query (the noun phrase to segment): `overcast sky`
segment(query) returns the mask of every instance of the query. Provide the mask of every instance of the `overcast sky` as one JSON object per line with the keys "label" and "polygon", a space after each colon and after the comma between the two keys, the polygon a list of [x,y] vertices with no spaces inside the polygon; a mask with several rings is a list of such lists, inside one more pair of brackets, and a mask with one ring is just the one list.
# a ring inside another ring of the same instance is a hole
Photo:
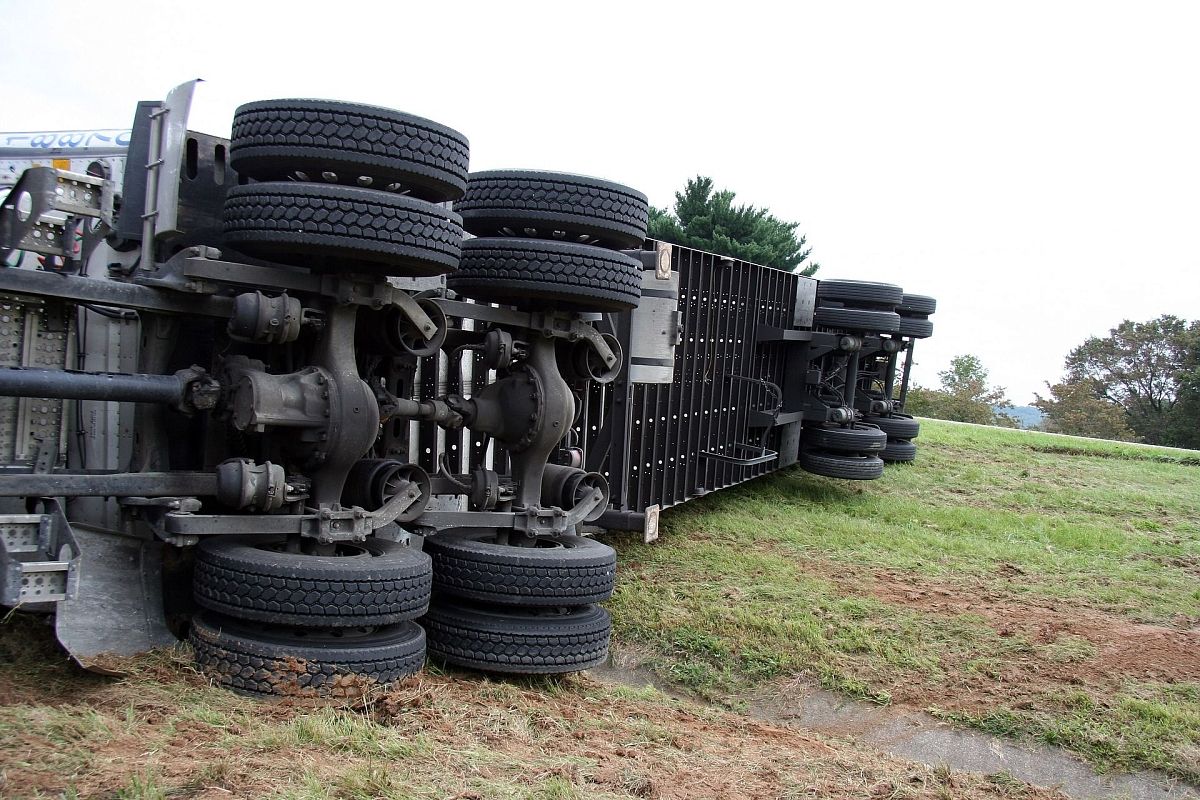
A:
{"label": "overcast sky", "polygon": [[664,207],[689,177],[701,173],[786,220],[799,220],[824,276],[896,282],[909,291],[938,297],[934,338],[918,345],[917,380],[933,385],[954,354],[975,353],[1018,405],[1059,375],[1070,348],[1126,319],[1147,320],[1164,313],[1200,319],[1200,3],[1156,3],[682,3],[666,11],[651,3],[225,3],[0,1],[0,131],[127,126],[138,99],[155,99],[186,78],[204,77],[193,106],[192,129],[227,136],[234,107],[250,100],[292,96],[337,98],[398,108],[448,124],[471,138],[473,169],[545,168],[597,175],[630,184]]}

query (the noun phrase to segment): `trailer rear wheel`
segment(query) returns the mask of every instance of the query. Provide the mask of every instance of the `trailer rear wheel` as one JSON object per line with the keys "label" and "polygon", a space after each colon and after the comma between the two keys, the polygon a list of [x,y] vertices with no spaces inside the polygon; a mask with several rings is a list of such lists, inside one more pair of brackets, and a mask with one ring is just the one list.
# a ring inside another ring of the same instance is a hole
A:
{"label": "trailer rear wheel", "polygon": [[570,310],[608,312],[629,310],[636,307],[641,295],[641,263],[630,256],[592,246],[547,240],[515,238],[477,238],[463,242],[462,258],[458,271],[447,277],[447,287],[476,300],[542,309],[548,305]]}
{"label": "trailer rear wheel", "polygon": [[932,297],[905,293],[900,303],[897,307],[897,312],[903,315],[918,315],[925,317],[936,312],[936,299]]}
{"label": "trailer rear wheel", "polygon": [[912,317],[901,316],[897,333],[903,336],[915,339],[922,339],[931,337],[933,334],[933,323],[927,319]]}
{"label": "trailer rear wheel", "polygon": [[381,627],[329,630],[295,630],[278,626],[241,622],[205,612],[193,618],[189,639],[200,670],[217,684],[239,692],[258,695],[344,697],[357,697],[373,686],[384,685],[418,672],[423,665],[425,656],[425,632],[412,621]]}
{"label": "trailer rear wheel", "polygon": [[330,185],[276,182],[232,187],[226,195],[223,218],[224,242],[248,255],[323,271],[346,271],[398,276],[431,276],[453,271],[458,264],[462,246],[461,218],[429,202],[372,190]]}
{"label": "trailer rear wheel", "polygon": [[433,560],[434,588],[440,594],[518,606],[579,605],[600,602],[611,597],[615,580],[616,552],[606,544],[584,537],[569,535],[539,537],[534,547],[521,547],[495,543],[495,530],[482,528],[443,532],[427,538],[423,547]]}
{"label": "trailer rear wheel", "polygon": [[335,101],[298,99],[256,101],[239,107],[235,113],[230,144],[230,164],[240,175],[261,181],[298,180],[333,183],[385,191],[410,193],[415,197],[433,202],[446,202],[462,196],[466,183],[470,149],[465,135],[427,119],[386,108]]}
{"label": "trailer rear wheel", "polygon": [[611,633],[611,618],[603,608],[592,605],[563,609],[497,609],[464,604],[438,602],[421,621],[427,632],[430,657],[447,664],[489,672],[536,674],[558,674],[580,671],[603,663],[607,657]]}
{"label": "trailer rear wheel", "polygon": [[811,426],[802,429],[802,441],[807,447],[841,453],[876,453],[884,449],[887,442],[887,434],[878,428],[870,425],[856,423],[845,427],[833,425]]}
{"label": "trailer rear wheel", "polygon": [[878,455],[857,455],[839,454],[810,450],[800,452],[799,463],[802,469],[817,475],[852,480],[873,480],[881,477],[884,469],[884,463]]}
{"label": "trailer rear wheel", "polygon": [[902,287],[891,284],[863,281],[836,279],[818,281],[817,294],[818,299],[828,299],[841,301],[854,306],[863,305],[887,307],[890,311],[901,303],[903,295]]}
{"label": "trailer rear wheel", "polygon": [[648,199],[640,192],[613,182],[574,174],[517,170],[500,170],[474,173],[469,176],[465,195],[455,203],[455,210],[461,214],[467,231],[481,237],[516,237],[560,240],[616,249],[639,247],[645,238],[648,222]]}
{"label": "trailer rear wheel", "polygon": [[909,415],[899,414],[888,416],[869,416],[868,421],[886,433],[891,440],[909,440],[918,437],[920,427],[919,422]]}
{"label": "trailer rear wheel", "polygon": [[882,333],[896,332],[900,325],[900,317],[895,312],[835,307],[818,307],[814,313],[815,326],[851,332]]}
{"label": "trailer rear wheel", "polygon": [[881,458],[888,463],[908,463],[914,461],[916,456],[917,448],[915,444],[907,440],[898,439],[889,441],[888,444],[880,454]]}
{"label": "trailer rear wheel", "polygon": [[428,554],[386,539],[370,538],[361,543],[337,544],[337,556],[320,556],[286,552],[282,538],[240,537],[211,537],[198,545],[193,586],[196,602],[203,607],[233,618],[296,626],[337,627],[390,624],[419,617],[429,606],[432,582],[432,564]]}

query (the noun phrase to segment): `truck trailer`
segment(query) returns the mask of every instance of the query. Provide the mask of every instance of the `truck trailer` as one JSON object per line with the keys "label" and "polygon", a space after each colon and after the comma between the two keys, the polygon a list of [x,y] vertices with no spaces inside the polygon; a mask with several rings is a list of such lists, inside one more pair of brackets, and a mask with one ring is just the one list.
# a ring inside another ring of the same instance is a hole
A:
{"label": "truck trailer", "polygon": [[592,533],[628,529],[654,540],[662,510],[774,471],[793,467],[837,479],[869,480],[916,457],[917,420],[903,413],[916,341],[931,335],[935,300],[890,284],[813,278],[648,238],[646,195],[618,183],[567,173],[517,169],[470,173],[467,137],[439,123],[390,109],[326,100],[271,99],[238,107],[227,139],[187,129],[193,82],[138,105],[129,131],[2,135],[0,185],[11,185],[0,212],[0,500],[0,605],[53,616],[58,641],[84,667],[188,639],[201,670],[222,686],[250,694],[344,695],[415,673],[426,659],[496,673],[563,673],[594,667],[607,657],[616,553]]}

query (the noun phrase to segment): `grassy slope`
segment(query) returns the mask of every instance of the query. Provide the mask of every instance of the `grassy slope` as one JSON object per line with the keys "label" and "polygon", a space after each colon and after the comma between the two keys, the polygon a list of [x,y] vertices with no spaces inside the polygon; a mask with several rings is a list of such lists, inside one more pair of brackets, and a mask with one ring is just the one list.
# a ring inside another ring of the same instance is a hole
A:
{"label": "grassy slope", "polygon": [[665,514],[662,541],[650,546],[622,538],[618,592],[612,604],[619,638],[649,648],[655,669],[710,696],[735,702],[748,688],[801,673],[856,697],[921,705],[987,730],[1031,734],[1074,749],[1106,768],[1158,767],[1195,780],[1200,779],[1200,680],[1195,658],[1200,615],[1200,453],[923,421],[917,464],[890,468],[881,481],[855,485],[790,471],[710,496]]}
{"label": "grassy slope", "polygon": [[308,701],[258,702],[210,687],[192,669],[187,653],[158,653],[128,662],[121,680],[90,675],[69,667],[48,631],[18,617],[0,626],[0,797],[89,797],[140,800],[171,798],[274,798],[278,800],[367,800],[411,798],[455,798],[459,800],[575,800],[579,798],[934,798],[1063,798],[1059,793],[1029,788],[1003,776],[984,777],[924,768],[854,747],[755,722],[729,713],[671,700],[653,691],[604,686],[583,677],[503,682],[431,671],[386,691],[374,691],[349,708],[310,705]]}

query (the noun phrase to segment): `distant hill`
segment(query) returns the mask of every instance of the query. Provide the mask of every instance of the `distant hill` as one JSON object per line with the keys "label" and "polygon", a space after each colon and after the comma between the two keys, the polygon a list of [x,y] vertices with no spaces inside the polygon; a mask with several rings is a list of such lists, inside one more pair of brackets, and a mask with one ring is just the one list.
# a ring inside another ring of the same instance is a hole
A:
{"label": "distant hill", "polygon": [[1028,429],[1037,428],[1042,422],[1044,415],[1040,410],[1032,406],[1016,406],[1009,409],[1002,409],[996,408],[995,411],[1004,413],[1017,419],[1021,428]]}

